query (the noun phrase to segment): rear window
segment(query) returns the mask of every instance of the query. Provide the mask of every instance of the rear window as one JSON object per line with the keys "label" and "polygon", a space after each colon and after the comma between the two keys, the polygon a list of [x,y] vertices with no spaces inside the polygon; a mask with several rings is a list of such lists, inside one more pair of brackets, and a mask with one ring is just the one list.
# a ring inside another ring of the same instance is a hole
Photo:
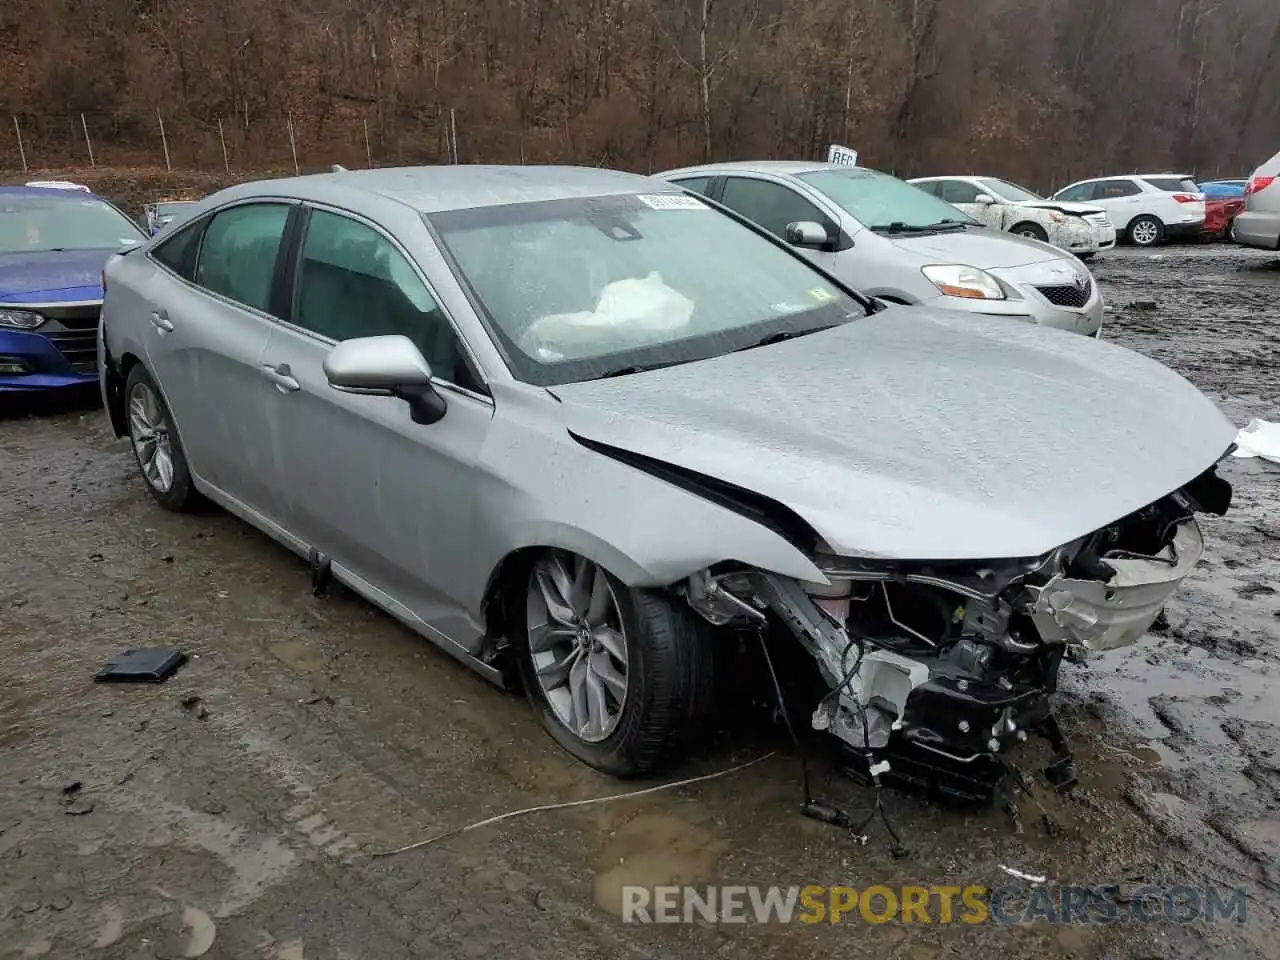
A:
{"label": "rear window", "polygon": [[1146,183],[1159,190],[1172,193],[1184,192],[1189,193],[1199,192],[1198,185],[1191,178],[1167,177],[1153,177],[1151,178],[1143,178]]}

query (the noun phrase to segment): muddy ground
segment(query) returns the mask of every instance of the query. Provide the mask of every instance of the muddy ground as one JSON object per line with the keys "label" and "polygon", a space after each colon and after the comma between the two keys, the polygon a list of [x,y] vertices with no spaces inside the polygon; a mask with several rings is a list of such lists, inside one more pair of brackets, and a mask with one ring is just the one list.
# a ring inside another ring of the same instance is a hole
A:
{"label": "muddy ground", "polygon": [[[1029,799],[1021,816],[947,811],[911,798],[890,797],[890,810],[912,853],[895,860],[881,831],[864,846],[796,814],[800,788],[795,754],[764,712],[740,704],[679,775],[707,773],[775,751],[777,755],[731,776],[646,797],[516,819],[394,857],[373,855],[506,810],[624,790],[555,749],[518,697],[493,688],[365,603],[345,593],[313,598],[305,564],[226,514],[166,515],[146,497],[126,445],[111,438],[103,414],[88,406],[0,422],[0,957],[405,958],[409,957],[612,958],[1088,957],[1149,958],[1280,956],[1270,931],[1280,910],[1280,699],[1272,694],[1280,648],[1280,468],[1236,459],[1224,467],[1238,494],[1230,516],[1207,522],[1208,557],[1169,611],[1170,628],[1135,649],[1068,667],[1062,715],[1078,749],[1083,784],[1066,800],[1036,791],[1063,831],[1049,837]],[[616,917],[621,884],[1013,884],[1001,864],[1070,884],[1212,883],[1249,890],[1246,924],[997,925],[732,925],[626,926]],[[1280,259],[1225,246],[1113,252],[1094,265],[1110,305],[1106,336],[1172,364],[1220,401],[1233,420],[1280,419]],[[92,674],[120,649],[171,643],[194,657],[169,683],[151,688],[94,684]],[[819,793],[856,814],[869,809],[871,794],[819,762]],[[1078,419],[1108,416],[1105,398],[1081,397]]]}

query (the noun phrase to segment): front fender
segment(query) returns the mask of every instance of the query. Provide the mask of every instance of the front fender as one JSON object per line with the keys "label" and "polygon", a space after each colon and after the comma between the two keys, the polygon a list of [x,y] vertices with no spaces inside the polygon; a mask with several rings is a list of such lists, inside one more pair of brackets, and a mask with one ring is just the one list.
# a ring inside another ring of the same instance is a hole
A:
{"label": "front fender", "polygon": [[731,509],[580,444],[559,424],[547,421],[545,399],[536,415],[526,419],[519,407],[531,401],[525,397],[498,397],[499,409],[514,416],[495,419],[478,463],[476,534],[454,572],[467,609],[479,619],[493,574],[516,551],[533,547],[564,548],[594,560],[629,586],[649,589],[669,586],[708,566],[728,560],[804,581],[827,583],[826,578],[805,553],[776,532]]}

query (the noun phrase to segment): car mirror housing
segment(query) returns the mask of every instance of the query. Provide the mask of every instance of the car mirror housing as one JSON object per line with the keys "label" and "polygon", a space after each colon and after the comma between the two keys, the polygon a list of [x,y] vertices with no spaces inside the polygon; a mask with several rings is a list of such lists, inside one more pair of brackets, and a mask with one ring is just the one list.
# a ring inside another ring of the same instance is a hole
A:
{"label": "car mirror housing", "polygon": [[788,243],[795,246],[809,248],[821,248],[830,243],[830,237],[826,228],[817,222],[811,221],[798,221],[787,224],[785,231],[785,238]]}
{"label": "car mirror housing", "polygon": [[982,205],[994,205],[996,201],[991,195],[983,193],[976,195],[975,202]]}
{"label": "car mirror housing", "polygon": [[402,335],[386,335],[345,340],[337,344],[324,360],[323,367],[327,381],[332,388],[349,393],[397,397],[408,402],[413,421],[422,424],[434,423],[444,416],[447,404],[433,386],[430,365],[412,340]]}

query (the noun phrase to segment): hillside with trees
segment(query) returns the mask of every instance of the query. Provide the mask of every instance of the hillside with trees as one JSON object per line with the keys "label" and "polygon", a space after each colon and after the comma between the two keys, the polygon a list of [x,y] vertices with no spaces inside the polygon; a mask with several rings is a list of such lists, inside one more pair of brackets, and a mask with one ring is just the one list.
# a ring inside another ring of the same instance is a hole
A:
{"label": "hillside with trees", "polygon": [[455,151],[462,162],[577,162],[647,171],[705,159],[818,156],[831,141],[857,147],[869,164],[904,175],[940,171],[990,171],[1044,188],[1098,172],[1177,168],[1206,175],[1245,175],[1280,147],[1280,3],[1275,0],[213,0],[7,0],[0,8],[0,167],[18,167],[17,130],[39,164],[83,163],[89,138],[99,162],[155,162],[161,154],[160,123],[175,167],[257,167],[291,164],[291,136],[305,167],[447,161]]}

